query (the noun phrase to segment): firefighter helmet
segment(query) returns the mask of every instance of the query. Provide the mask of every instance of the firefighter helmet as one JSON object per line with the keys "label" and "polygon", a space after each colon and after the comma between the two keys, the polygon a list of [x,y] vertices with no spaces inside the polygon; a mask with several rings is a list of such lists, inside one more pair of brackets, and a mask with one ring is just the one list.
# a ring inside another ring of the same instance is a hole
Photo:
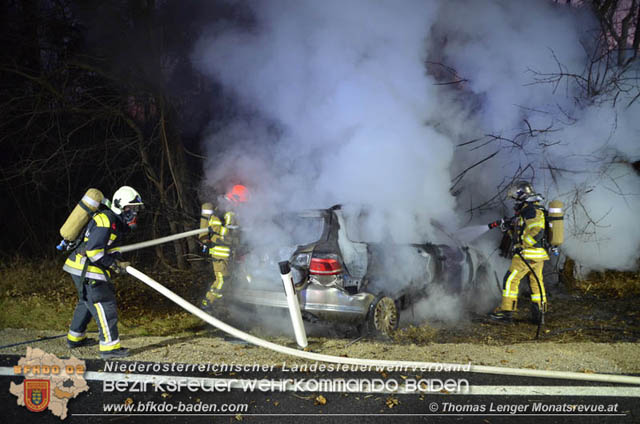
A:
{"label": "firefighter helmet", "polygon": [[249,192],[247,188],[243,185],[237,185],[233,186],[225,195],[224,198],[229,201],[233,203],[246,203],[249,199]]}
{"label": "firefighter helmet", "polygon": [[[114,193],[111,208],[117,215],[121,214],[126,206],[136,206],[140,207],[144,205],[143,204],[141,197],[136,190],[129,186],[122,186]],[[137,212],[137,208],[128,208],[133,209]]]}
{"label": "firefighter helmet", "polygon": [[523,181],[517,181],[512,184],[508,190],[507,196],[513,199],[517,202],[521,202],[525,201],[529,197],[535,194],[532,186],[529,182]]}

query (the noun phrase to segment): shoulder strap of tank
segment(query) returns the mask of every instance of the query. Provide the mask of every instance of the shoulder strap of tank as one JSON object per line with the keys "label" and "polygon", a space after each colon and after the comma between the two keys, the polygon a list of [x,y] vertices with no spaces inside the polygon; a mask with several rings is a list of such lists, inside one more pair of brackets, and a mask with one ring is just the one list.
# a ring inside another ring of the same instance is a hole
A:
{"label": "shoulder strap of tank", "polygon": [[[95,212],[91,212],[91,216],[89,220],[80,233],[80,234],[76,240],[78,242],[78,246],[76,248],[76,253],[84,254],[85,244],[83,240],[87,230],[88,226],[93,222],[93,218],[98,214],[103,213],[110,221],[112,218],[108,212],[111,212],[110,208],[105,208],[99,207]],[[85,262],[84,266],[82,270],[81,277],[84,281],[88,268],[90,262],[88,258],[85,258]],[[107,282],[110,282],[111,280],[107,271],[103,269],[104,276],[106,277]]]}
{"label": "shoulder strap of tank", "polygon": [[543,204],[537,203],[533,203],[534,208],[541,210],[546,213],[547,211],[547,210]]}
{"label": "shoulder strap of tank", "polygon": [[541,210],[543,214],[544,218],[544,224],[543,237],[541,241],[544,248],[547,249],[549,248],[549,244],[548,241],[550,237],[549,232],[550,231],[549,226],[549,221],[548,210],[544,205],[540,204],[535,204],[536,209]]}
{"label": "shoulder strap of tank", "polygon": [[536,214],[537,205],[533,203],[528,203],[521,209],[520,214],[524,220],[527,220],[535,218]]}

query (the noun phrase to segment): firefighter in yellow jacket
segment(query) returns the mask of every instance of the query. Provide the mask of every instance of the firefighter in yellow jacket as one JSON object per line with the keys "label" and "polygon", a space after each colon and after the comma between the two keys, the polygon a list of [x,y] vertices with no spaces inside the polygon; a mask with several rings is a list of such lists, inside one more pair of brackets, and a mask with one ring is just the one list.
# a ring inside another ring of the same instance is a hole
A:
{"label": "firefighter in yellow jacket", "polygon": [[[510,221],[514,245],[512,262],[504,280],[501,305],[488,316],[493,320],[511,322],[513,311],[517,310],[518,291],[521,280],[528,275],[531,293],[532,309],[532,318],[535,323],[543,321],[547,306],[547,301],[542,274],[544,262],[550,258],[545,248],[545,219],[544,208],[540,203],[542,197],[535,193],[530,183],[523,181],[518,181],[511,186],[507,196],[515,200],[515,215]],[[531,271],[536,274],[531,276]]]}
{"label": "firefighter in yellow jacket", "polygon": [[78,299],[67,336],[67,343],[70,349],[88,344],[86,337],[86,329],[92,318],[96,321],[99,332],[99,344],[100,356],[104,359],[123,357],[128,356],[128,349],[121,347],[117,325],[118,319],[115,288],[111,280],[112,273],[122,273],[129,263],[120,261],[121,253],[115,248],[124,235],[137,227],[137,212],[143,205],[141,198],[136,190],[128,186],[122,186],[114,194],[110,209],[103,209],[94,214],[87,226],[81,242],[64,263],[63,270],[71,274],[78,293]]}
{"label": "firefighter in yellow jacket", "polygon": [[213,262],[213,270],[215,279],[208,289],[202,302],[202,308],[206,310],[210,309],[214,301],[222,297],[226,280],[229,275],[229,263],[232,253],[237,241],[236,229],[237,225],[234,209],[240,204],[247,202],[249,198],[249,191],[244,185],[235,185],[223,196],[228,210],[223,213],[213,209],[211,203],[205,203],[202,208],[201,223],[202,229],[206,225],[209,229],[209,233],[201,236],[205,252],[210,256]]}

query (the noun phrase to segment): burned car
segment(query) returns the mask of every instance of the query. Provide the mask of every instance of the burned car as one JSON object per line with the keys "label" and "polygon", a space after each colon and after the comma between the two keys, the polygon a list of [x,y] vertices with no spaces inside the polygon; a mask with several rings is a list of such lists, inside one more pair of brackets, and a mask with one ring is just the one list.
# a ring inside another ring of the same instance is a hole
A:
{"label": "burned car", "polygon": [[277,252],[277,243],[270,243],[270,250],[253,249],[247,255],[237,255],[233,262],[232,285],[228,294],[234,302],[246,305],[286,309],[288,306],[277,266],[279,260],[288,259],[293,272],[295,287],[304,320],[313,321],[347,324],[357,327],[361,333],[389,336],[398,326],[400,313],[428,296],[432,286],[445,287],[447,291],[473,295],[475,290],[485,290],[484,286],[496,287],[496,276],[483,254],[472,247],[456,245],[429,243],[400,245],[355,241],[349,237],[358,232],[357,219],[348,216],[342,206],[338,205],[328,209],[314,210],[280,217],[281,229],[287,240],[296,240],[296,246],[283,247]]}

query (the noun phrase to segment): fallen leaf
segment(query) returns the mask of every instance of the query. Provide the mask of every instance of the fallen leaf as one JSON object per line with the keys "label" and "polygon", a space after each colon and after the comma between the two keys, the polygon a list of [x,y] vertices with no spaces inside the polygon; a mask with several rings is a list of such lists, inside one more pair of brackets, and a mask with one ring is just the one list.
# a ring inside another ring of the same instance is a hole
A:
{"label": "fallen leaf", "polygon": [[388,408],[392,408],[400,403],[398,399],[391,396],[387,398],[385,402]]}

